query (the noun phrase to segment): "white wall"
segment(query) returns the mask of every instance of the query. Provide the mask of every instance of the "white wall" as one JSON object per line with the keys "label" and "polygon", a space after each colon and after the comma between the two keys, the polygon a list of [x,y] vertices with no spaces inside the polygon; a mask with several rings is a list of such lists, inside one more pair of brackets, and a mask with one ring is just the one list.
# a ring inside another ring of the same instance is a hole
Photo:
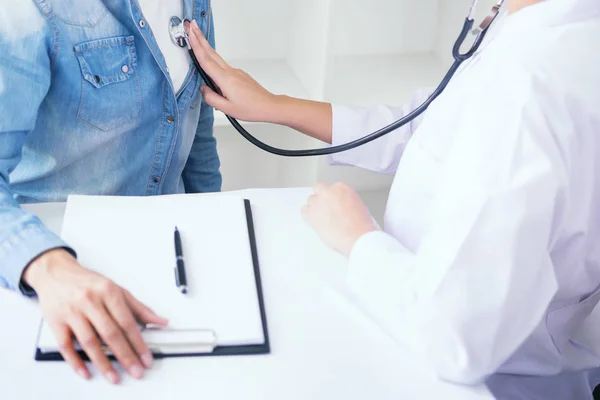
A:
{"label": "white wall", "polygon": [[[217,51],[230,63],[243,69],[271,91],[314,100],[366,106],[382,103],[392,105],[403,104],[416,89],[425,86],[437,86],[451,59],[451,48],[469,10],[471,0],[213,0],[215,20]],[[252,187],[284,187],[313,185],[317,180],[329,181],[343,180],[363,191],[378,191],[385,195],[391,183],[392,177],[361,171],[355,168],[329,166],[325,158],[299,158],[287,159],[261,152],[236,133],[221,114],[217,112],[216,135],[221,156],[225,190]],[[253,134],[273,145],[288,148],[322,147],[323,144],[281,127],[264,124],[245,124]],[[494,2],[490,0],[481,0],[478,15],[484,17]]]}
{"label": "white wall", "polygon": [[429,51],[435,43],[435,27],[438,5],[438,0],[399,1],[383,0],[333,0],[332,27],[331,33],[332,47],[331,51],[336,55],[391,55]]}

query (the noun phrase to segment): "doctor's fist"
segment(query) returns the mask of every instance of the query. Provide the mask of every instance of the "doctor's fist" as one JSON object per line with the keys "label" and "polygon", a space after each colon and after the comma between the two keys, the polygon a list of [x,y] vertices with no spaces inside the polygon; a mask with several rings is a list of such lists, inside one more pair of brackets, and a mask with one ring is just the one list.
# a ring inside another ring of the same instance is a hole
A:
{"label": "doctor's fist", "polygon": [[168,322],[155,314],[126,291],[108,279],[90,270],[83,268],[66,250],[53,250],[44,254],[29,265],[23,276],[24,281],[36,291],[44,317],[52,329],[64,359],[82,378],[90,378],[90,373],[74,347],[76,341],[107,380],[114,384],[119,383],[119,376],[102,350],[101,341],[109,348],[123,367],[136,379],[142,378],[144,369],[152,365],[152,354],[143,341],[138,323],[164,325]]}
{"label": "doctor's fist", "polygon": [[307,204],[303,207],[302,212],[304,218],[326,244],[344,255],[349,256],[353,246],[362,235],[378,229],[368,210],[354,189],[343,183],[337,183],[333,185],[319,184],[314,189],[315,193],[309,197]]}
{"label": "doctor's fist", "polygon": [[218,110],[237,119],[253,122],[271,122],[276,115],[277,96],[268,91],[242,70],[229,66],[210,45],[203,35],[196,22],[196,20],[186,26],[191,47],[197,60],[202,68],[213,81],[223,95],[218,94],[204,84],[201,88],[206,103]]}

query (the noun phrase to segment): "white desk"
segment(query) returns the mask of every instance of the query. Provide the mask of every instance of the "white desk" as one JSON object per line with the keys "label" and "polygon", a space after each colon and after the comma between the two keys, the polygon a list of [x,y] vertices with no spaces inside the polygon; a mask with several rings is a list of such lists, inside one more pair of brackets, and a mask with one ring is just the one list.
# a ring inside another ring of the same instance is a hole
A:
{"label": "white desk", "polygon": [[[18,399],[161,399],[180,398],[248,400],[341,399],[440,399],[481,400],[494,398],[485,387],[467,388],[440,382],[404,351],[337,293],[344,276],[344,259],[326,248],[303,222],[299,210],[310,192],[303,189],[283,189],[279,190],[254,190],[237,192],[252,200],[272,353],[264,356],[215,357],[159,360],[142,381],[136,381],[125,375],[121,386],[112,386],[96,373],[91,381],[80,380],[64,362],[44,363],[33,361],[34,347],[40,316],[36,303],[13,293],[0,290],[0,398],[9,400]],[[60,233],[64,204],[44,204],[25,207],[41,217],[51,229]]]}

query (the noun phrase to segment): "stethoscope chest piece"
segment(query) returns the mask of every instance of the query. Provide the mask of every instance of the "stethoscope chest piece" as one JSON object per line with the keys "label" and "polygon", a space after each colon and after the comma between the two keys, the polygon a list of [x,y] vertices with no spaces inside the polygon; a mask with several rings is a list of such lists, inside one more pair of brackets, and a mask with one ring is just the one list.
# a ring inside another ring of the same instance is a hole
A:
{"label": "stethoscope chest piece", "polygon": [[[493,7],[490,14],[476,30],[472,30],[476,6],[479,0],[472,0],[471,10],[453,47],[453,54],[454,62],[444,77],[442,81],[424,102],[409,113],[398,120],[368,135],[344,144],[307,150],[288,150],[276,148],[268,145],[248,133],[235,118],[226,115],[227,119],[240,134],[253,144],[265,151],[278,155],[291,157],[327,155],[349,150],[364,145],[405,125],[421,115],[446,87],[462,63],[473,56],[478,50],[490,27],[498,15],[503,3],[507,0],[497,0],[497,4]],[[222,95],[220,90],[202,68],[190,46],[184,23],[188,20],[183,21],[177,17],[172,17],[169,24],[169,30],[172,41],[176,46],[187,47],[195,67],[206,85],[217,94]],[[477,36],[469,51],[461,53],[460,49],[470,31]]]}
{"label": "stethoscope chest piece", "polygon": [[170,37],[173,43],[177,46],[184,48],[187,46],[187,34],[185,29],[184,22],[178,16],[172,16],[169,22],[169,31]]}

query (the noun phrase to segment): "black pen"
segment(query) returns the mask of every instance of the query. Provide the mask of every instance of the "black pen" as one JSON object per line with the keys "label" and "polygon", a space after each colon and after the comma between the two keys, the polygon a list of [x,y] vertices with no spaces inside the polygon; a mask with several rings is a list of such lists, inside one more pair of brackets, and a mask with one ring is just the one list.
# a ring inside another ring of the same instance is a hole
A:
{"label": "black pen", "polygon": [[175,274],[176,280],[176,284],[181,293],[186,294],[187,292],[187,281],[185,271],[185,267],[180,236],[178,229],[175,227],[174,239],[175,241],[176,263]]}

